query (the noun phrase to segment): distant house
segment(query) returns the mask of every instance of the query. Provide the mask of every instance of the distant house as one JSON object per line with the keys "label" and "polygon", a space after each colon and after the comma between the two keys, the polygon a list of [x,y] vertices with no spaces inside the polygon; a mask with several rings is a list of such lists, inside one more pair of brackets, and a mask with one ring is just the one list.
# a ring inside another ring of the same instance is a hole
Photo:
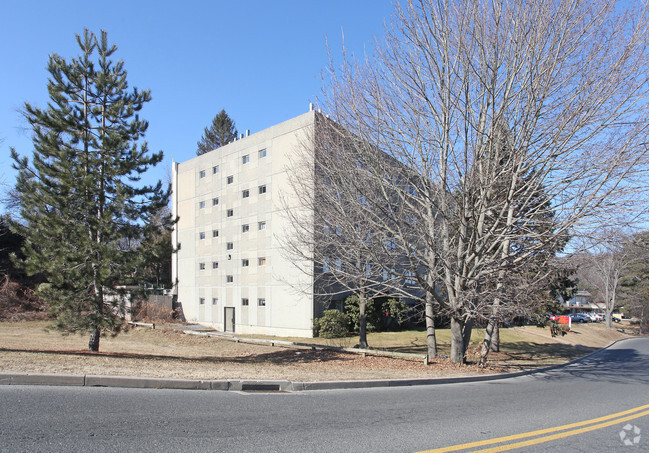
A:
{"label": "distant house", "polygon": [[605,310],[603,304],[598,304],[593,301],[593,296],[589,291],[583,290],[578,290],[572,298],[562,302],[562,305],[573,313],[584,312],[594,312],[601,313]]}

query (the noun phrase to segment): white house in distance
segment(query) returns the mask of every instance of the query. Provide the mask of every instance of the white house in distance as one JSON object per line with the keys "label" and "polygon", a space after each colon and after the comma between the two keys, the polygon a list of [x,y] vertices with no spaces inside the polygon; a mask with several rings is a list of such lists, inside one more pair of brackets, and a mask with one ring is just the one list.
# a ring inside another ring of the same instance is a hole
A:
{"label": "white house in distance", "polygon": [[[173,256],[172,277],[176,283],[175,292],[187,321],[210,325],[220,331],[285,336],[312,337],[313,318],[320,314],[312,293],[314,277],[298,271],[293,260],[282,251],[282,237],[292,231],[283,209],[299,208],[286,169],[290,160],[308,146],[318,112],[312,110],[304,114],[254,134],[239,139],[218,149],[181,163],[172,163],[172,211],[178,222],[173,233],[173,244],[178,250]],[[296,263],[308,269],[309,263]]]}

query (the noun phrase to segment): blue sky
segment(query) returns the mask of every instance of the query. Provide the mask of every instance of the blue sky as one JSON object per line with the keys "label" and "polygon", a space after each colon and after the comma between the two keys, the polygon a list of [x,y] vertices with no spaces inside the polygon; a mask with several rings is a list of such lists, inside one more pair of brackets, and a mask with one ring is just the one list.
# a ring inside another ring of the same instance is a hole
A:
{"label": "blue sky", "polygon": [[316,102],[322,91],[321,72],[328,63],[326,39],[334,56],[340,58],[343,32],[347,49],[358,55],[373,48],[374,38],[382,36],[384,22],[389,20],[392,10],[392,0],[279,0],[191,1],[175,2],[120,0],[109,2],[21,0],[9,2],[3,9],[3,24],[0,28],[0,54],[4,67],[0,74],[0,181],[7,187],[15,183],[8,150],[13,146],[22,155],[31,156],[32,150],[29,127],[19,113],[25,101],[44,108],[48,100],[46,88],[48,74],[45,68],[49,54],[56,53],[68,59],[80,54],[74,37],[86,27],[97,33],[102,29],[107,30],[109,41],[119,46],[115,59],[124,59],[130,86],[151,90],[153,100],[140,113],[150,124],[146,139],[152,151],[164,150],[165,160],[146,178],[165,179],[173,159],[182,162],[195,156],[196,143],[216,113],[224,108],[235,121],[240,133],[248,129],[253,133],[308,111],[308,102]]}

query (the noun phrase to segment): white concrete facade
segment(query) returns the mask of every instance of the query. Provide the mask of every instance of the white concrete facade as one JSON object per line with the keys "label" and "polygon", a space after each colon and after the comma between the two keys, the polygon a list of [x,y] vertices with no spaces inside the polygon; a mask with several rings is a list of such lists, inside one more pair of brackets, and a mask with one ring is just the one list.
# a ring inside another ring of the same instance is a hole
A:
{"label": "white concrete facade", "polygon": [[[313,295],[313,277],[299,271],[282,249],[283,236],[291,231],[284,209],[300,209],[289,179],[287,165],[294,157],[308,149],[317,112],[311,111],[302,115],[182,163],[173,163],[172,210],[178,222],[173,233],[173,243],[178,250],[173,257],[172,274],[178,299],[187,321],[210,325],[221,331],[286,336],[311,337],[315,305]],[[234,314],[234,324],[229,323]]]}

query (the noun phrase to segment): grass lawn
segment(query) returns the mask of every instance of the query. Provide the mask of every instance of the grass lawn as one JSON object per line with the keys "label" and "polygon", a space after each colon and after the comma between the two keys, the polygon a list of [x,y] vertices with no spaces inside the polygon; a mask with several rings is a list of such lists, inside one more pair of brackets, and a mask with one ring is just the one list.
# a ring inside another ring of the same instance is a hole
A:
{"label": "grass lawn", "polygon": [[[530,326],[501,329],[501,352],[491,354],[489,368],[480,369],[473,365],[457,366],[441,358],[426,367],[421,360],[370,356],[292,347],[274,347],[263,344],[238,343],[219,338],[187,335],[167,324],[158,325],[156,329],[134,328],[115,337],[102,337],[99,354],[87,351],[88,335],[62,335],[56,331],[46,331],[47,322],[0,322],[0,372],[21,372],[129,375],[181,378],[208,379],[252,378],[257,379],[286,379],[298,381],[431,377],[517,370],[564,362],[604,347],[614,341],[631,335],[628,327],[621,333],[619,325],[608,331],[602,324],[575,325],[574,331],[563,337],[551,338],[549,330]],[[367,341],[373,348],[424,355],[426,351],[426,334],[423,329],[398,332],[370,333]],[[349,337],[335,340],[294,338],[288,340],[337,346],[353,347],[358,338]],[[439,329],[436,334],[440,355],[448,355],[451,335],[447,329]],[[470,363],[476,360],[483,329],[475,329],[468,357]],[[280,339],[272,337],[255,337],[259,338]]]}

